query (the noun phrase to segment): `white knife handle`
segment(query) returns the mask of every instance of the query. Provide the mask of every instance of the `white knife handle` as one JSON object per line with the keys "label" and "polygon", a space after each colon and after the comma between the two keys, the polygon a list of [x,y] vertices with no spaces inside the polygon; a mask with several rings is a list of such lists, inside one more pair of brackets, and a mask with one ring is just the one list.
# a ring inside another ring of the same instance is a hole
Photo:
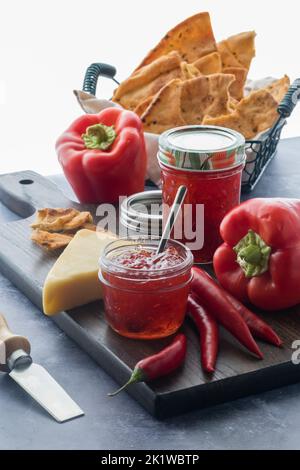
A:
{"label": "white knife handle", "polygon": [[18,335],[14,335],[10,330],[4,316],[0,313],[0,371],[6,372],[10,370],[8,366],[8,360],[15,351],[22,350],[28,355],[30,354],[31,348],[30,344],[27,338]]}

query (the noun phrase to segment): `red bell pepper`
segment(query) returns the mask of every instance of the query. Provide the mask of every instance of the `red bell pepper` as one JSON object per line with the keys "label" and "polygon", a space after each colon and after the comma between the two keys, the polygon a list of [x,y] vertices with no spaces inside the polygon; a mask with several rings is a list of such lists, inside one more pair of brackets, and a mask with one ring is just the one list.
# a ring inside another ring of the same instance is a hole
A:
{"label": "red bell pepper", "polygon": [[59,161],[68,180],[80,202],[85,203],[117,203],[120,196],[127,196],[144,190],[144,185],[146,169],[146,152],[141,120],[135,113],[117,108],[108,108],[97,114],[86,114],[74,121],[58,140],[56,146]]}
{"label": "red bell pepper", "polygon": [[214,256],[214,267],[216,275],[221,285],[235,297],[244,302],[249,302],[263,309],[271,311],[292,307],[300,302],[300,200],[292,199],[250,199],[234,209],[223,219],[220,229],[221,235],[225,243],[217,250]]}

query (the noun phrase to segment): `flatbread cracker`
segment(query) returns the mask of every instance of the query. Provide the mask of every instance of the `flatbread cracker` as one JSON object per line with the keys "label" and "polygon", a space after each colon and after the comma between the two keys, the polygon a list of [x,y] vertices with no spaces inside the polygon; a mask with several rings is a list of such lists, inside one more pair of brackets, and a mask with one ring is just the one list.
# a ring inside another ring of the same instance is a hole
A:
{"label": "flatbread cracker", "polygon": [[54,251],[65,248],[69,244],[73,237],[72,235],[68,235],[59,233],[50,233],[43,230],[35,229],[31,235],[31,240],[38,245],[43,248],[49,251]]}
{"label": "flatbread cracker", "polygon": [[54,208],[56,209],[49,208],[45,208],[37,211],[36,218],[35,222],[31,224],[31,228],[35,229],[36,228],[45,229],[47,230],[53,228],[53,230],[60,230],[63,225],[71,220],[79,212],[72,208]]}
{"label": "flatbread cracker", "polygon": [[186,80],[190,79],[195,78],[201,75],[201,74],[197,67],[196,68],[194,64],[188,64],[187,62],[183,61],[182,61],[180,65],[182,73],[182,79]]}
{"label": "flatbread cracker", "polygon": [[206,117],[204,119],[203,124],[227,127],[237,131],[244,135],[247,140],[252,139],[258,134],[270,128],[275,122],[278,117],[277,109],[278,105],[277,101],[274,98],[267,90],[259,90],[253,92],[248,96],[239,102],[235,110],[231,114],[217,117],[216,118]]}
{"label": "flatbread cracker", "polygon": [[170,128],[185,125],[186,123],[183,118],[181,112],[181,102],[182,80],[176,79],[170,82],[163,88],[160,91],[153,99],[151,103],[141,118],[143,125],[145,131],[159,134]]}
{"label": "flatbread cracker", "polygon": [[231,112],[230,103],[230,97],[228,89],[230,85],[235,79],[234,75],[217,74],[207,76],[202,76],[188,80],[173,80],[168,84],[157,94],[141,117],[145,131],[159,134],[173,127],[183,126],[189,124],[201,124],[205,115],[209,114],[215,116]]}
{"label": "flatbread cracker", "polygon": [[255,56],[255,40],[256,34],[253,30],[248,32],[244,32],[230,37],[229,38],[218,43],[217,47],[221,57],[223,68],[232,67],[247,68],[245,69],[249,70],[252,60]]}
{"label": "flatbread cracker", "polygon": [[211,53],[217,51],[216,44],[211,24],[209,13],[206,12],[200,13],[188,18],[169,31],[153,50],[150,51],[141,63],[137,69],[138,69],[152,62],[159,57],[175,50],[181,55],[182,60],[191,63],[195,62],[199,58]]}
{"label": "flatbread cracker", "polygon": [[134,110],[134,111],[138,116],[142,116],[143,114],[146,110],[152,101],[153,100],[153,96],[149,96],[151,97],[147,98],[138,104],[138,105]]}
{"label": "flatbread cracker", "polygon": [[277,102],[279,105],[283,99],[288,90],[290,85],[290,80],[289,78],[286,74],[285,76],[269,85],[265,89],[270,92],[273,97]]}
{"label": "flatbread cracker", "polygon": [[239,101],[244,97],[244,89],[247,77],[248,71],[246,68],[232,67],[228,67],[223,69],[223,73],[228,74],[232,74],[236,77],[235,78],[234,82],[230,85],[229,90],[230,95],[236,100]]}
{"label": "flatbread cracker", "polygon": [[36,220],[32,225],[31,223],[31,228],[38,229],[50,232],[57,232],[72,231],[81,228],[87,224],[93,224],[93,218],[90,212],[81,212],[73,208],[45,208],[41,209],[37,212]]}
{"label": "flatbread cracker", "polygon": [[220,54],[218,52],[214,52],[212,53],[207,55],[195,61],[193,64],[199,71],[201,73],[205,75],[208,75],[222,72],[222,63]]}
{"label": "flatbread cracker", "polygon": [[235,78],[233,75],[217,74],[206,76],[204,76],[185,81],[182,85],[181,102],[181,113],[185,122],[192,125],[201,124],[205,115],[215,116],[227,114],[231,112],[229,105],[230,98],[228,89]]}
{"label": "flatbread cracker", "polygon": [[174,78],[182,78],[183,76],[181,66],[181,56],[175,51],[170,53],[159,58],[150,64],[143,67],[134,73],[127,79],[121,83],[114,93],[112,100],[126,109],[133,110],[142,102],[146,100],[147,98],[152,97],[164,86]]}

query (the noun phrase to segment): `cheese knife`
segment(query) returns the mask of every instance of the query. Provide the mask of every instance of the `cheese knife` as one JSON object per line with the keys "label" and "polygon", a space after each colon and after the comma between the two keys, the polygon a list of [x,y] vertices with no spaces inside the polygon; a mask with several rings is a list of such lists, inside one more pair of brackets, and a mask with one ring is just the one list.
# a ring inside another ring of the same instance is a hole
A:
{"label": "cheese knife", "polygon": [[43,367],[33,362],[30,354],[31,350],[31,346],[27,338],[12,333],[9,328],[4,316],[0,314],[0,371],[4,372],[8,372],[9,376],[14,380],[52,416],[60,423],[84,415],[84,413],[79,407]]}

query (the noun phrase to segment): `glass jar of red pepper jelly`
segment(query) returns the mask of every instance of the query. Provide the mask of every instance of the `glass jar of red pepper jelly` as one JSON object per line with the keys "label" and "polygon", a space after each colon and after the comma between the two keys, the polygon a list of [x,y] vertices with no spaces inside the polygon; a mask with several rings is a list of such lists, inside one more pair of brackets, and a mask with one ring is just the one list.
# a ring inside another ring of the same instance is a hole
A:
{"label": "glass jar of red pepper jelly", "polygon": [[163,253],[156,255],[158,240],[146,239],[130,240],[120,239],[107,245],[101,257],[100,262],[99,278],[102,284],[106,319],[109,325],[119,334],[130,338],[151,339],[166,337],[176,332],[183,322],[185,314],[191,279],[191,269],[193,262],[193,256],[190,250],[179,242],[171,240]]}
{"label": "glass jar of red pepper jelly", "polygon": [[172,237],[181,241],[193,251],[195,263],[210,263],[217,248],[222,242],[219,231],[219,226],[226,213],[240,203],[240,197],[242,172],[245,162],[245,140],[242,135],[230,129],[212,126],[186,126],[169,130],[160,136],[158,158],[161,169],[163,205],[163,221],[166,220],[167,213],[174,200],[178,187],[184,185],[188,189],[181,215],[176,224]]}

